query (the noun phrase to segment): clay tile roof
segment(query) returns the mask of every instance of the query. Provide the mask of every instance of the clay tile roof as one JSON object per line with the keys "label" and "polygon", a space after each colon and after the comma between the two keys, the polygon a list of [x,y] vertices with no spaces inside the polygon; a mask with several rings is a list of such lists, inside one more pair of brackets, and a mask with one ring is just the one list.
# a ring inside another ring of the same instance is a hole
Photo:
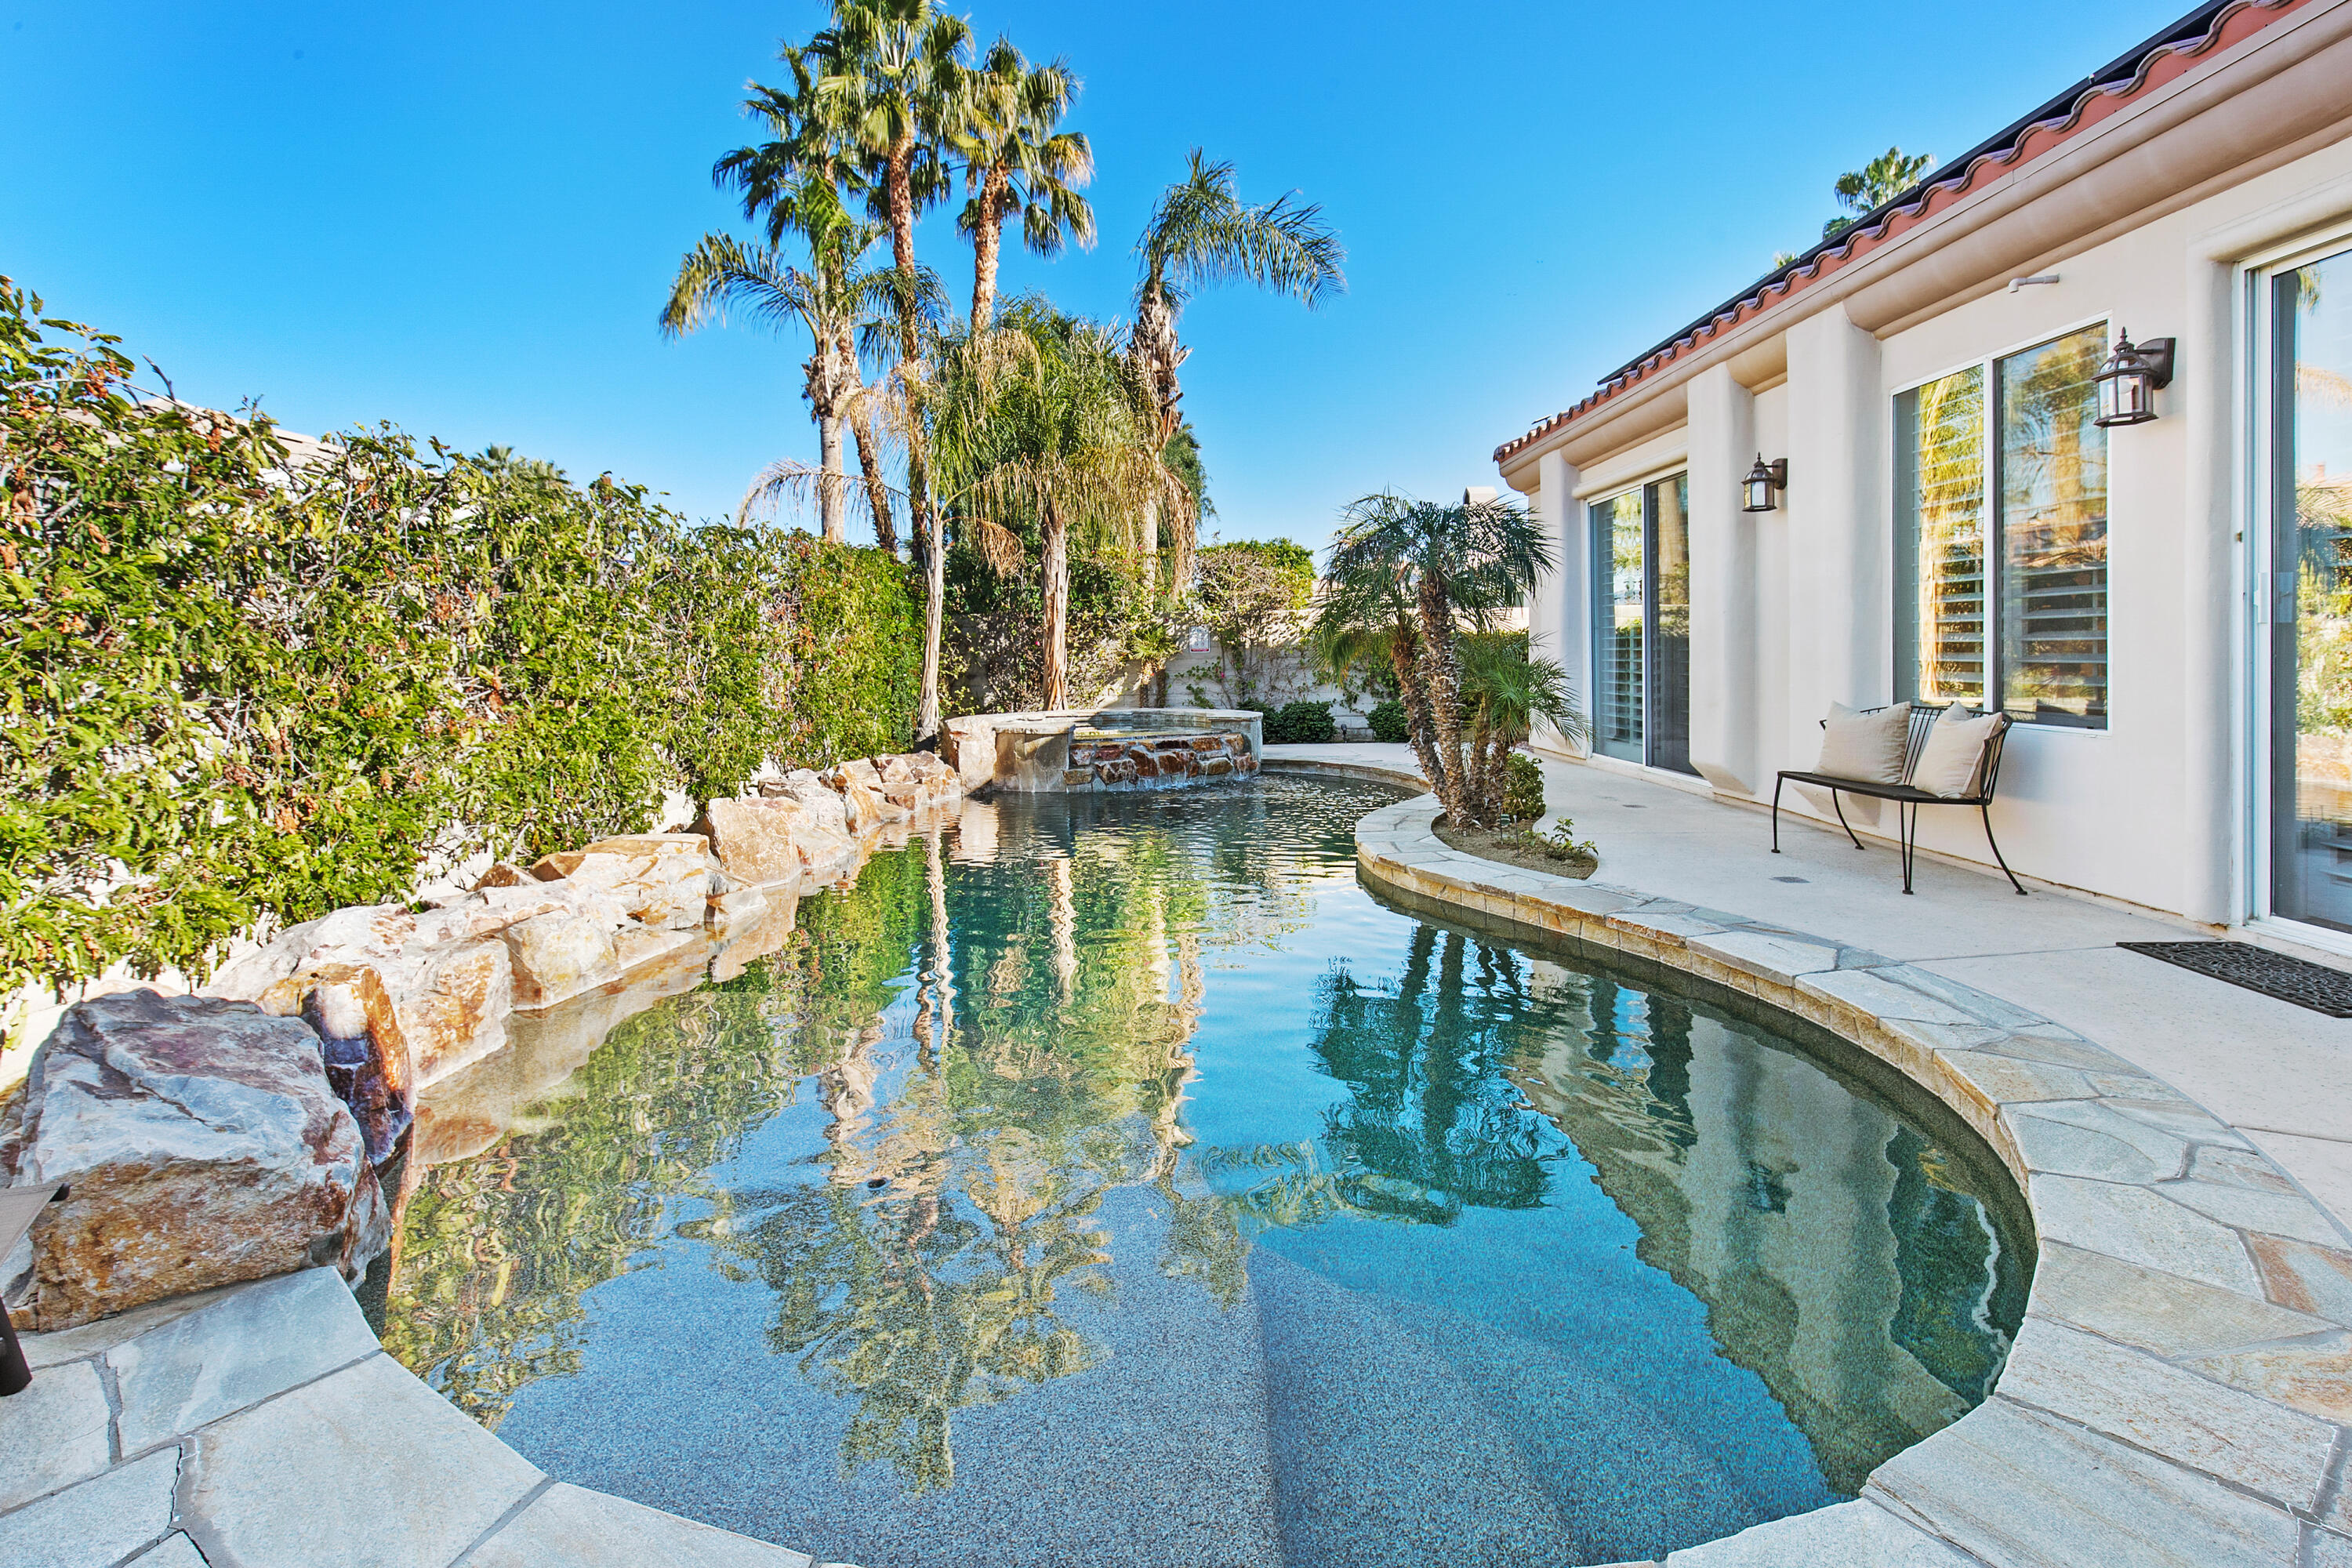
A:
{"label": "clay tile roof", "polygon": [[2185,75],[2200,59],[2256,32],[2310,0],[2210,0],[1850,225],[1793,258],[1639,356],[1603,376],[1596,391],[1494,449],[1498,466],[1679,357],[1766,310],[1804,288],[1982,190],[2144,94]]}

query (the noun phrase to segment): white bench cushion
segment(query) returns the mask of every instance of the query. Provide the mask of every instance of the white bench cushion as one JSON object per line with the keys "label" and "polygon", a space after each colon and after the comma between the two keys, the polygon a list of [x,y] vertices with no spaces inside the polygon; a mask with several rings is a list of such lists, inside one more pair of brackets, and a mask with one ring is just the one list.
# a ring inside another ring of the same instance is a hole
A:
{"label": "white bench cushion", "polygon": [[1906,702],[1866,713],[1833,701],[1825,724],[1818,773],[1874,784],[1900,784],[1906,748],[1910,707]]}
{"label": "white bench cushion", "polygon": [[2006,720],[1999,713],[1976,713],[1955,701],[1930,728],[1909,783],[1923,792],[1948,798],[1966,798],[1979,794],[1979,778],[1986,748]]}

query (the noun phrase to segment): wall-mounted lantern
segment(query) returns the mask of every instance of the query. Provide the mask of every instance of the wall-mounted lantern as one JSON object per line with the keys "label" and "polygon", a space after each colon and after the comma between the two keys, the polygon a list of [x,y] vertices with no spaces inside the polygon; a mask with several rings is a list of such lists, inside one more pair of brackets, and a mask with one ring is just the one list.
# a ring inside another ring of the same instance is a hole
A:
{"label": "wall-mounted lantern", "polygon": [[2152,339],[2135,346],[2126,331],[2119,329],[2116,348],[2094,378],[2097,386],[2097,413],[2094,424],[2102,427],[2135,425],[2157,418],[2153,405],[2153,392],[2169,384],[2174,373],[2174,338]]}
{"label": "wall-mounted lantern", "polygon": [[1768,463],[1759,452],[1755,464],[1743,481],[1743,511],[1753,513],[1777,510],[1775,491],[1787,489],[1788,466],[1786,458],[1775,459]]}

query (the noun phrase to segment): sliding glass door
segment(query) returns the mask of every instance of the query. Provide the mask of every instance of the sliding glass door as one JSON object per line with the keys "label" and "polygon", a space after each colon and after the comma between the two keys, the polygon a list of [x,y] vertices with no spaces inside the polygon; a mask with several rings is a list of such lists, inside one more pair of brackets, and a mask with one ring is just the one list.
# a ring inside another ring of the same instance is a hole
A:
{"label": "sliding glass door", "polygon": [[1689,759],[1689,571],[1686,475],[1676,474],[1589,507],[1593,591],[1593,748],[1601,754],[1694,773]]}
{"label": "sliding glass door", "polygon": [[2269,362],[2265,384],[2269,519],[2266,567],[2256,578],[2253,604],[2259,647],[2267,658],[2268,913],[2305,923],[2352,932],[2352,247],[2267,274]]}

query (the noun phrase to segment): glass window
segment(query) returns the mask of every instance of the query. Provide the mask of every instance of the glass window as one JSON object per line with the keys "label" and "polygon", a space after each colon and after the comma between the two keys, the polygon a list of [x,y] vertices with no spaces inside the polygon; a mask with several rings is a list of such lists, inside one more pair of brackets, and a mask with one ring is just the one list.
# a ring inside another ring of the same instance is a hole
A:
{"label": "glass window", "polygon": [[2001,514],[2003,552],[2000,565],[2000,663],[2003,707],[2018,721],[2104,728],[2106,712],[2106,433],[2096,426],[2094,377],[2105,356],[2105,332],[2095,328],[2000,362]]}
{"label": "glass window", "polygon": [[1650,647],[1651,724],[1650,763],[1686,773],[1694,772],[1689,760],[1689,563],[1686,475],[1678,475],[1645,487],[1650,522],[1648,553],[1653,563]]}
{"label": "glass window", "polygon": [[1689,760],[1689,564],[1686,476],[1678,475],[1592,505],[1589,510],[1594,574],[1594,747],[1600,753],[1685,773],[1693,772]]}
{"label": "glass window", "polygon": [[1596,591],[1593,742],[1603,754],[1643,761],[1645,563],[1643,495],[1636,490],[1591,507]]}
{"label": "glass window", "polygon": [[1898,691],[1920,701],[1981,703],[1985,689],[1984,377],[1982,367],[1971,367],[1899,395],[1896,401],[1898,470],[1898,566],[1905,581],[1898,600]]}
{"label": "glass window", "polygon": [[1956,372],[1895,398],[1896,695],[1912,700],[1985,706],[1990,691],[2018,721],[2104,729],[2107,721],[2106,447],[2096,424],[2094,376],[2105,355],[2105,329],[2095,326],[2027,351]]}
{"label": "glass window", "polygon": [[2269,280],[2273,333],[2267,405],[2272,458],[2268,572],[2255,584],[2258,630],[2267,633],[2270,700],[2268,747],[2272,844],[2270,909],[2275,914],[2338,931],[2352,931],[2352,249],[2273,274]]}

